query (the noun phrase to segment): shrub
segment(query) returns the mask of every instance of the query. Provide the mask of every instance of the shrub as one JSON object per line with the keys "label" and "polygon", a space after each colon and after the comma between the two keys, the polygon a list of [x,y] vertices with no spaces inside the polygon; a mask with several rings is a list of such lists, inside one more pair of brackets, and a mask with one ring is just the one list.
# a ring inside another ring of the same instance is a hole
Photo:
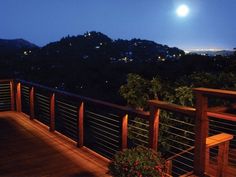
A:
{"label": "shrub", "polygon": [[164,161],[159,155],[158,153],[151,149],[141,146],[140,146],[133,148],[118,152],[110,163],[108,169],[109,167],[109,172],[112,176],[117,177],[156,177],[163,176],[165,168]]}

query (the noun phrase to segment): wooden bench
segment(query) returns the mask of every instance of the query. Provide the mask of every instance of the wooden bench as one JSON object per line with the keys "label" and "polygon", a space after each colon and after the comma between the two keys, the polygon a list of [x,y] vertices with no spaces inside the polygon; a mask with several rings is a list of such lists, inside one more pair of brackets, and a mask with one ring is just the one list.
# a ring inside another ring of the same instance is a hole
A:
{"label": "wooden bench", "polygon": [[206,160],[205,165],[206,163],[206,168],[207,170],[210,165],[210,148],[216,147],[217,146],[219,147],[218,152],[217,161],[217,165],[216,174],[213,176],[220,177],[226,176],[225,173],[226,169],[228,165],[228,161],[229,145],[230,140],[234,139],[233,138],[233,135],[228,134],[224,133],[222,133],[206,138]]}
{"label": "wooden bench", "polygon": [[[232,138],[233,140],[233,135],[228,134],[224,133],[222,133],[215,135],[211,136],[206,139],[206,162],[205,160],[206,167],[206,176],[212,176],[207,170],[209,168],[210,164],[210,148],[212,148],[218,146],[219,146],[218,154],[217,159],[217,163],[216,170],[217,170],[213,176],[215,177],[222,177],[226,176],[225,172],[228,165],[228,161],[229,143]],[[180,176],[182,177],[197,177],[192,173],[194,172],[190,172],[183,175]]]}

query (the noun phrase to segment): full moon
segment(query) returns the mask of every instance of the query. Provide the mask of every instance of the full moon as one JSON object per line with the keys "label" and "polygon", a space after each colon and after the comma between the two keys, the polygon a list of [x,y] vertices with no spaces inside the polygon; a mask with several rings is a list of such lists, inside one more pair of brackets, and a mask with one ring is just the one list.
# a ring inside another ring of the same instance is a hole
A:
{"label": "full moon", "polygon": [[179,17],[186,17],[188,15],[189,11],[189,7],[188,6],[183,4],[184,5],[180,5],[177,9],[176,12]]}

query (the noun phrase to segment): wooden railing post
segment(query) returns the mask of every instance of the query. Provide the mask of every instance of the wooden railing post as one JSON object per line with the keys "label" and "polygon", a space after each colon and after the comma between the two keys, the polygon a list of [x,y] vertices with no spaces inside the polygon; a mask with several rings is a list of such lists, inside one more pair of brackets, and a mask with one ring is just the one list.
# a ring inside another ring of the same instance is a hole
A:
{"label": "wooden railing post", "polygon": [[83,147],[84,143],[84,103],[82,102],[78,110],[78,115],[77,122],[78,120],[77,125],[78,125],[77,128],[77,133],[78,134],[77,138],[78,136],[77,141],[77,147]]}
{"label": "wooden railing post", "polygon": [[34,94],[35,96],[34,91],[34,87],[31,87],[30,92],[30,96],[29,94],[30,100],[29,99],[30,103],[30,119],[33,120],[35,116],[34,107]]}
{"label": "wooden railing post", "polygon": [[150,148],[154,149],[152,150],[157,150],[158,148],[158,141],[159,125],[159,121],[160,109],[156,108],[156,106],[152,105],[150,107],[150,112],[149,129],[149,144]]}
{"label": "wooden railing post", "polygon": [[14,87],[14,81],[10,81],[10,88],[11,102],[11,111],[15,111],[15,100]]}
{"label": "wooden railing post", "polygon": [[208,135],[208,130],[209,126],[207,113],[208,103],[208,99],[206,95],[201,94],[197,92],[195,92],[196,94],[196,117],[195,136],[195,141],[194,160],[194,174],[198,176],[204,176],[205,170],[206,150],[206,139]]}
{"label": "wooden railing post", "polygon": [[229,145],[229,141],[222,143],[219,145],[218,157],[217,158],[218,165],[217,170],[217,175],[215,176],[219,177],[223,177],[227,176],[226,174],[226,170],[228,165],[228,161]]}
{"label": "wooden railing post", "polygon": [[16,108],[17,112],[21,112],[22,111],[21,96],[21,83],[19,83],[21,82],[17,83],[16,90],[16,107],[17,109]]}
{"label": "wooden railing post", "polygon": [[55,93],[53,93],[50,98],[50,130],[52,133],[55,129]]}
{"label": "wooden railing post", "polygon": [[123,150],[127,148],[128,131],[128,114],[126,114],[126,115],[122,117],[121,128],[121,150]]}

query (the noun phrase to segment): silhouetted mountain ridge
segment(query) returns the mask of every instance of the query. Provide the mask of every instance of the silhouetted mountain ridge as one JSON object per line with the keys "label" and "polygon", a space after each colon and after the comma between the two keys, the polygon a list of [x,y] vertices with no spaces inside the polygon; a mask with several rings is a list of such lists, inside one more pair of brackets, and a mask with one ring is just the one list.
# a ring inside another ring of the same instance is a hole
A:
{"label": "silhouetted mountain ridge", "polygon": [[169,47],[169,46],[156,43],[153,41],[138,39],[125,40],[121,39],[113,40],[104,34],[100,32],[91,31],[93,32],[88,32],[83,35],[63,37],[61,40],[47,44],[46,46],[42,47],[40,51],[39,51],[41,56],[64,57],[75,57],[79,59],[93,59],[105,60],[111,62],[129,62],[136,61],[140,62],[149,61],[162,61],[168,59],[178,59],[180,55],[184,55],[184,51],[179,49],[175,47]]}
{"label": "silhouetted mountain ridge", "polygon": [[15,53],[19,52],[23,50],[27,50],[35,48],[37,48],[39,47],[34,44],[30,42],[23,39],[0,39],[0,53],[5,53],[3,54],[11,53]]}

